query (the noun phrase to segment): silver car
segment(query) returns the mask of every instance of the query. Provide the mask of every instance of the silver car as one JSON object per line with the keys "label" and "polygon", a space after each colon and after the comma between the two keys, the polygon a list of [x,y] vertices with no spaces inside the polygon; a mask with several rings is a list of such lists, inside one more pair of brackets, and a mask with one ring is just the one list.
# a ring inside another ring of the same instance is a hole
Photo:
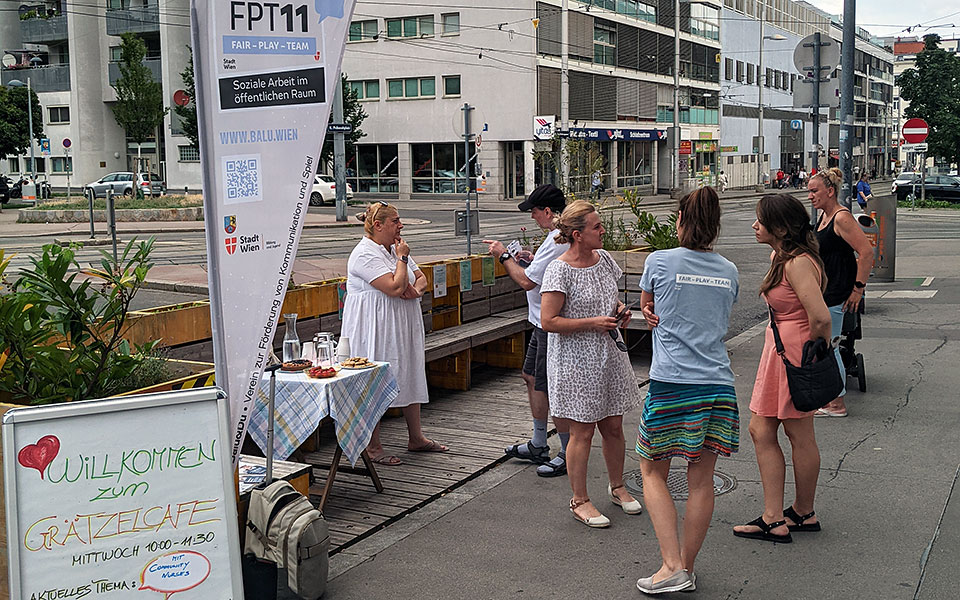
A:
{"label": "silver car", "polygon": [[107,175],[97,181],[87,184],[83,190],[85,197],[91,193],[96,197],[106,197],[109,190],[115,195],[123,195],[131,198],[135,193],[134,182],[136,178],[136,185],[142,190],[145,195],[162,195],[166,190],[163,182],[158,175],[154,174],[126,172],[115,172]]}

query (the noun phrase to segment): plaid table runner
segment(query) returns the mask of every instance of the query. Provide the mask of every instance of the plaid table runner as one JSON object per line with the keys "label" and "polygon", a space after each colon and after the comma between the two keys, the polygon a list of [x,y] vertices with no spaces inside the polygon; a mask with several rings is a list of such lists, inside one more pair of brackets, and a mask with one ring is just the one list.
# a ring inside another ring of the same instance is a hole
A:
{"label": "plaid table runner", "polygon": [[[374,428],[399,393],[396,380],[387,363],[378,363],[377,367],[361,370],[341,370],[337,377],[328,379],[310,379],[304,372],[294,373],[277,372],[275,409],[274,456],[275,460],[285,460],[315,431],[323,417],[333,417],[338,442],[351,465],[355,465],[370,439]],[[261,380],[248,430],[250,435],[262,450],[266,451],[269,389],[269,376]]]}

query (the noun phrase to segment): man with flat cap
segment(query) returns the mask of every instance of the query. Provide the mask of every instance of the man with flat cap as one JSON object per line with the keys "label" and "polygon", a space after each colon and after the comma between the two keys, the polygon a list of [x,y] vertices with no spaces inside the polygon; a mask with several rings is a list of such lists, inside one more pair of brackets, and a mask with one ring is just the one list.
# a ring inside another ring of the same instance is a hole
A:
{"label": "man with flat cap", "polygon": [[489,246],[489,250],[504,266],[509,276],[527,293],[528,307],[528,319],[534,327],[523,365],[522,375],[527,385],[529,403],[533,419],[533,435],[530,441],[505,448],[507,456],[531,461],[540,465],[537,470],[538,475],[548,477],[566,474],[565,450],[569,437],[569,425],[562,419],[554,419],[561,443],[561,451],[557,457],[550,459],[547,441],[547,421],[549,414],[546,359],[547,351],[547,334],[541,328],[540,315],[541,303],[540,288],[547,265],[569,249],[569,244],[556,244],[556,237],[559,233],[554,224],[554,218],[560,215],[566,203],[564,193],[554,185],[546,184],[535,189],[526,200],[517,206],[522,211],[530,211],[532,219],[548,234],[533,256],[532,262],[524,268],[500,241],[484,240]]}

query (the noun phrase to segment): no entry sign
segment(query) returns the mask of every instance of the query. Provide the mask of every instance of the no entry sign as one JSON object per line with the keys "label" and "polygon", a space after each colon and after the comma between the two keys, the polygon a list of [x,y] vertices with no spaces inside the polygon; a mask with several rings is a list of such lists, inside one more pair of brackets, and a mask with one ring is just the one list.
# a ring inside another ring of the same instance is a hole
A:
{"label": "no entry sign", "polygon": [[917,118],[913,118],[906,121],[903,126],[902,131],[903,137],[907,142],[912,144],[924,142],[928,135],[928,123],[922,119]]}

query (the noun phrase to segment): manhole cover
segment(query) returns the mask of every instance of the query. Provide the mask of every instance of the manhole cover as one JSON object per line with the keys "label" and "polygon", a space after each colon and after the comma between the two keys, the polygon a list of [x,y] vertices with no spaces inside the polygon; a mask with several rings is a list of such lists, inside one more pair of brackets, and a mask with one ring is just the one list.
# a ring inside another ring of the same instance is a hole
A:
{"label": "manhole cover", "polygon": [[[668,473],[667,482],[668,489],[674,500],[686,500],[688,496],[686,473],[686,467],[671,467]],[[731,491],[736,488],[736,481],[734,477],[715,469],[714,474],[714,494],[718,496]],[[624,482],[627,489],[638,498],[642,497],[643,486],[641,470],[635,470],[624,473]]]}

